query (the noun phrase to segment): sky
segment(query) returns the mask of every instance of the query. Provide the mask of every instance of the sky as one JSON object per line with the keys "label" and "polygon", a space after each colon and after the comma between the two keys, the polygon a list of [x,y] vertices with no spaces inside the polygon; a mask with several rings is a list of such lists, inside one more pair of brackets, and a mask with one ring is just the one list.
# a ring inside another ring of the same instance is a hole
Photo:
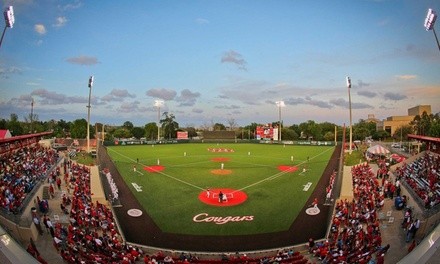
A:
{"label": "sky", "polygon": [[[394,115],[407,115],[407,109],[419,105],[431,105],[433,114],[440,112],[440,53],[433,32],[424,29],[424,21],[429,7],[440,13],[440,1],[436,0],[316,0],[312,1],[292,0],[265,1],[261,0],[174,0],[91,1],[81,0],[2,0],[3,11],[12,4],[15,20],[13,28],[7,28],[0,49],[0,118],[9,119],[12,112],[24,121],[31,111],[42,121],[87,119],[87,108],[90,90],[88,86],[89,76],[95,76],[91,93],[91,123],[98,122],[111,125],[121,125],[128,120],[138,127],[158,120],[158,115],[167,112],[174,115],[180,127],[200,127],[217,123],[228,124],[233,121],[240,126],[256,123],[267,124],[282,119],[285,126],[313,120],[318,123],[331,122],[338,125],[349,124],[349,100],[346,75],[353,81],[350,91],[353,124],[371,114],[381,120]],[[155,107],[155,100],[164,100],[163,107]],[[276,101],[284,101],[285,107],[278,107]],[[440,23],[436,28],[440,32]]]}

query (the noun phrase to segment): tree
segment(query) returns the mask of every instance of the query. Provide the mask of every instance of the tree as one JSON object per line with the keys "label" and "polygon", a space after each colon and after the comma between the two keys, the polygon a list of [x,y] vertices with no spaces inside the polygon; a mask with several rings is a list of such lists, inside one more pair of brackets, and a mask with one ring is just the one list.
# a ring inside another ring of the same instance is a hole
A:
{"label": "tree", "polygon": [[393,135],[394,140],[401,141],[404,139],[407,140],[407,136],[408,134],[412,134],[412,126],[408,125],[405,125],[398,128]]}
{"label": "tree", "polygon": [[0,129],[7,129],[7,120],[3,118],[0,120]]}
{"label": "tree", "polygon": [[302,123],[298,126],[301,130],[301,135],[307,139],[320,140],[322,139],[322,135],[320,126],[313,121],[311,120],[306,121],[308,122]]}
{"label": "tree", "polygon": [[145,137],[148,139],[153,140],[157,138],[157,134],[158,130],[157,124],[155,122],[151,122],[145,125]]}
{"label": "tree", "polygon": [[390,135],[387,131],[383,130],[379,130],[381,131],[376,131],[373,135],[373,139],[378,140],[383,140],[381,141],[385,140],[385,139],[390,137]]}
{"label": "tree", "polygon": [[220,123],[215,123],[213,127],[213,130],[216,131],[222,131],[226,130],[226,129],[225,125],[224,125]]}
{"label": "tree", "polygon": [[13,136],[23,135],[23,128],[18,120],[18,116],[14,113],[13,112],[10,116],[10,119],[7,125],[7,128]]}
{"label": "tree", "polygon": [[117,128],[113,133],[113,136],[116,138],[130,138],[132,136],[131,132],[127,129],[123,127],[119,127],[121,128]]}
{"label": "tree", "polygon": [[125,128],[130,131],[131,130],[132,130],[134,126],[132,122],[128,121],[126,121],[124,122],[122,127]]}
{"label": "tree", "polygon": [[141,127],[134,127],[131,129],[131,133],[133,136],[134,137],[138,139],[142,138],[145,134],[145,129]]}
{"label": "tree", "polygon": [[163,113],[164,119],[161,119],[160,122],[162,125],[163,134],[164,138],[170,139],[176,137],[176,132],[179,127],[179,125],[175,120],[175,116],[172,114],[168,114],[168,112],[165,112]]}
{"label": "tree", "polygon": [[324,140],[327,141],[334,141],[335,134],[333,133],[335,132],[331,132],[329,131],[325,133],[324,136]]}
{"label": "tree", "polygon": [[188,127],[184,129],[186,130],[185,131],[189,132],[188,133],[188,138],[190,138],[197,137],[198,135],[196,129],[193,127]]}
{"label": "tree", "polygon": [[282,128],[282,139],[285,140],[297,140],[299,137],[299,135],[292,129],[285,127],[287,128]]}
{"label": "tree", "polygon": [[431,124],[429,131],[429,136],[434,137],[440,137],[440,117],[439,113],[438,113],[433,116]]}
{"label": "tree", "polygon": [[363,140],[367,137],[372,136],[376,131],[376,124],[373,122],[368,122],[362,119],[360,119],[359,122],[353,125],[353,138],[359,140]]}
{"label": "tree", "polygon": [[24,116],[24,122],[25,120],[24,127],[25,131],[29,131],[29,133],[41,132],[44,130],[40,130],[36,129],[36,124],[37,124],[39,119],[37,114],[32,114],[30,113],[26,116]]}
{"label": "tree", "polygon": [[234,118],[228,118],[227,122],[229,126],[229,128],[232,132],[234,130],[237,125],[237,123],[236,123]]}
{"label": "tree", "polygon": [[[87,137],[87,122],[84,118],[82,119],[78,119],[74,120],[72,124],[70,126],[71,137],[73,138],[82,139]],[[94,130],[89,130],[92,131]]]}
{"label": "tree", "polygon": [[428,115],[425,110],[421,115],[416,115],[413,121],[410,122],[410,124],[413,128],[414,133],[418,135],[427,136],[429,136],[431,125],[434,120],[434,115],[430,114],[431,115]]}

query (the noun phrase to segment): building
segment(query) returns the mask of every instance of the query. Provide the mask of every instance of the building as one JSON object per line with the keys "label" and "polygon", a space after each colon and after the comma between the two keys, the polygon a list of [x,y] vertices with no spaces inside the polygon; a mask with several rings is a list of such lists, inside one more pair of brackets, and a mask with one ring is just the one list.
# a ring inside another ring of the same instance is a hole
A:
{"label": "building", "polygon": [[384,130],[388,132],[391,136],[401,127],[407,125],[409,125],[411,121],[413,121],[416,115],[420,115],[421,116],[425,111],[429,116],[431,113],[431,106],[429,105],[420,105],[408,109],[408,115],[404,116],[394,116],[388,117],[385,119],[376,123],[376,130],[379,131]]}
{"label": "building", "polygon": [[376,116],[373,114],[368,114],[368,117],[365,121],[369,123],[370,123],[372,122],[378,124],[376,123],[380,122],[380,120],[374,117]]}

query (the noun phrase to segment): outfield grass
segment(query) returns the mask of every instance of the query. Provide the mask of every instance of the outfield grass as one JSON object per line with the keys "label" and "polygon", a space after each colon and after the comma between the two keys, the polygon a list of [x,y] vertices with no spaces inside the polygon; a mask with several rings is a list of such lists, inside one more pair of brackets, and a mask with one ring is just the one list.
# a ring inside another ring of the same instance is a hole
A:
{"label": "outfield grass", "polygon": [[[320,178],[335,147],[326,146],[299,146],[267,144],[208,144],[188,144],[117,146],[109,147],[108,151],[120,173],[135,196],[155,222],[164,232],[199,235],[238,235],[277,232],[287,230],[305,204]],[[245,191],[249,199],[237,206],[227,207],[212,206],[201,202],[197,196],[207,188],[228,188]],[[253,221],[229,222],[225,224],[206,223],[195,223],[192,218],[201,213],[206,213],[210,216],[222,217],[233,216],[253,216]],[[210,172],[215,169],[220,169],[221,162],[214,162],[210,159],[220,157],[230,158],[224,164],[224,169],[233,170],[230,175],[217,175]],[[153,173],[142,170],[143,166],[157,165],[158,160],[166,169],[159,173]],[[278,170],[278,165],[299,166],[296,172],[282,172]],[[207,148],[222,148],[233,149],[235,152],[209,152]],[[142,187],[142,192],[136,192],[132,182]],[[310,182],[311,186],[307,191],[303,190],[305,185]],[[307,167],[307,173],[302,173],[303,167]],[[138,172],[132,171],[135,164]]]}

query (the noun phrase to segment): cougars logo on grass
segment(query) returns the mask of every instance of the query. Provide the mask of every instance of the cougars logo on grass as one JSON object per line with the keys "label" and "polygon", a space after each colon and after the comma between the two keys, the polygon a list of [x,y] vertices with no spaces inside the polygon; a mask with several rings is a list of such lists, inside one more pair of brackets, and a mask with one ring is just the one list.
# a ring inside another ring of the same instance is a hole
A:
{"label": "cougars logo on grass", "polygon": [[255,216],[228,216],[224,217],[214,216],[209,216],[209,214],[205,213],[201,213],[193,217],[193,221],[195,222],[202,223],[200,222],[214,223],[220,225],[225,224],[231,222],[232,222],[253,221],[254,217]]}

